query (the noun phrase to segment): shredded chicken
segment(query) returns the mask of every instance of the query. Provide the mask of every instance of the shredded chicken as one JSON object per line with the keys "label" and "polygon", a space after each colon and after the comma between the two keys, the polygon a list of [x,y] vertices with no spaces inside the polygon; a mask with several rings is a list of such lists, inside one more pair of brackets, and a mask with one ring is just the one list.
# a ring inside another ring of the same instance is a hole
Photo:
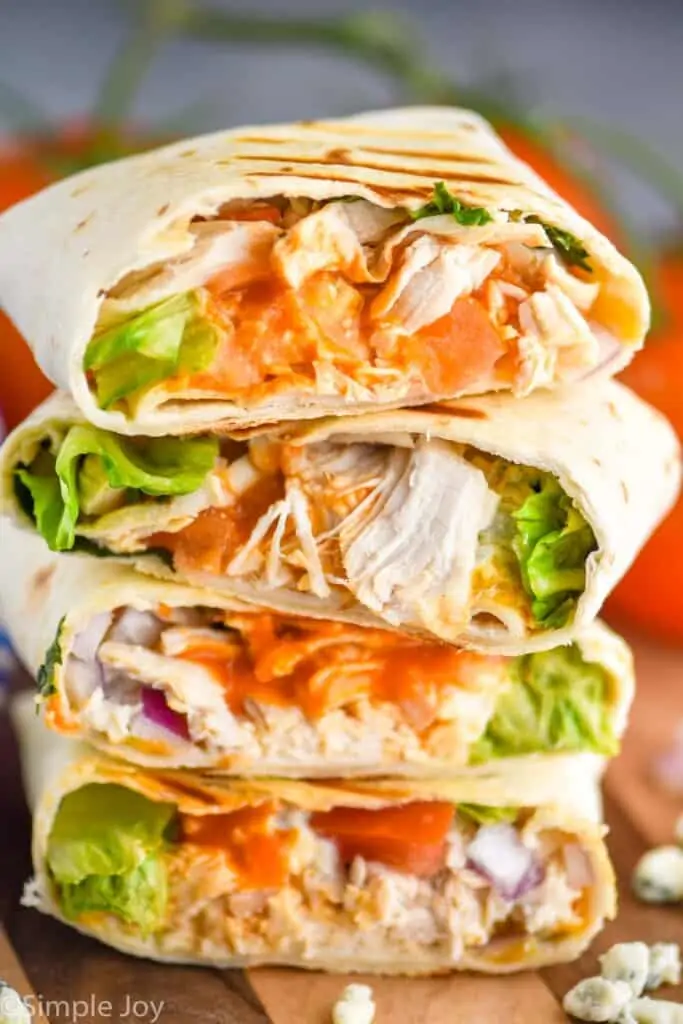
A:
{"label": "shredded chicken", "polygon": [[479,533],[491,523],[498,500],[489,489],[484,474],[463,459],[444,441],[421,441],[410,453],[396,452],[400,456],[407,456],[405,467],[395,486],[361,525],[341,526],[340,543],[349,587],[361,602],[396,624],[442,621],[450,629],[462,627],[468,621],[472,581]]}
{"label": "shredded chicken", "polygon": [[230,282],[231,287],[238,288],[269,277],[271,252],[279,232],[275,226],[265,221],[214,221],[193,223],[189,228],[189,246],[187,252],[164,263],[157,264],[128,276],[112,291],[105,307],[107,318],[114,319],[153,304],[171,295],[196,289],[220,273],[224,287]]}
{"label": "shredded chicken", "polygon": [[393,225],[404,219],[401,212],[385,210],[363,200],[351,203],[332,202],[301,220],[276,244],[273,253],[274,270],[291,286],[297,289],[311,274],[330,269],[342,270],[349,279],[356,282],[367,282],[374,279],[368,264],[368,253],[365,247],[377,243]]}
{"label": "shredded chicken", "polygon": [[[250,613],[225,613],[203,609],[184,610],[154,613],[130,608],[105,617],[96,616],[77,637],[66,660],[64,689],[67,706],[84,734],[93,734],[113,745],[130,744],[145,751],[151,741],[160,757],[174,757],[191,767],[241,766],[252,773],[269,765],[284,771],[306,765],[313,773],[329,763],[357,771],[378,771],[390,763],[407,762],[417,765],[467,763],[472,745],[483,734],[501,693],[512,683],[505,661],[354,626]],[[185,730],[169,731],[165,721],[147,715],[144,693],[152,690],[163,695],[165,706],[187,724]]]}
{"label": "shredded chicken", "polygon": [[445,244],[432,236],[419,236],[406,247],[399,259],[397,268],[372,303],[371,314],[378,320],[388,319],[401,325],[404,331],[414,333],[448,313],[457,299],[477,291],[502,258],[495,250],[458,243]]}
{"label": "shredded chicken", "polygon": [[519,322],[522,333],[519,342],[521,372],[516,384],[516,392],[521,396],[528,393],[532,388],[550,385],[554,381],[559,367],[561,379],[566,379],[598,363],[600,351],[597,339],[576,305],[557,284],[549,283],[544,292],[536,292],[519,306]]}

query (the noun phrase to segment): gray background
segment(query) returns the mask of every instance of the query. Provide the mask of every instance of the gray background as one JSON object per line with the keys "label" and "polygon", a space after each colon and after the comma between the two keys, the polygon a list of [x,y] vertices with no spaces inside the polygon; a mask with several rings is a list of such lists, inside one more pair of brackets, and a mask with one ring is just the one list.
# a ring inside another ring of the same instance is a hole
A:
{"label": "gray background", "polygon": [[[533,106],[542,111],[591,115],[636,132],[683,169],[683,0],[402,0],[373,4],[371,0],[221,0],[213,0],[213,7],[281,15],[330,14],[378,8],[412,18],[434,62],[465,84],[502,76],[516,81]],[[145,80],[134,111],[141,122],[169,121],[197,103],[211,105],[191,122],[196,130],[243,123],[316,116],[386,105],[401,98],[384,77],[363,66],[323,52],[176,41],[162,49]],[[0,77],[55,118],[86,112],[126,28],[127,8],[113,0],[0,0]],[[661,228],[671,223],[673,210],[627,176],[619,176],[618,186],[642,226]]]}

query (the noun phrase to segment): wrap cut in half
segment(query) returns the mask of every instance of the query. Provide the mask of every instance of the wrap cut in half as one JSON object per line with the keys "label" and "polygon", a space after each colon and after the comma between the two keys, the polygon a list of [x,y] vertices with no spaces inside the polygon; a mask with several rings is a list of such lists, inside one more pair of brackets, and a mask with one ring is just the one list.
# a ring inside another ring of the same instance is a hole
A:
{"label": "wrap cut in half", "polygon": [[572,645],[512,658],[476,653],[395,632],[257,609],[226,594],[139,576],[131,568],[81,556],[52,555],[38,538],[8,525],[9,541],[0,609],[27,669],[38,677],[45,718],[51,728],[92,743],[112,755],[153,768],[189,768],[221,774],[309,777],[375,775],[426,776],[461,773],[483,776],[502,759],[514,769],[523,758],[545,772],[545,763],[577,754],[611,756],[617,752],[633,694],[633,668],[629,647],[603,625],[593,624]]}
{"label": "wrap cut in half", "polygon": [[521,403],[507,394],[490,395],[434,407],[328,420],[229,437],[124,438],[84,423],[68,398],[59,394],[40,407],[6,442],[2,456],[3,507],[25,524],[39,530],[53,549],[83,548],[102,555],[129,556],[144,571],[219,592],[223,590],[273,610],[377,627],[391,627],[473,649],[515,655],[566,643],[595,619],[602,603],[675,498],[680,480],[680,454],[675,434],[664,418],[618,384],[603,382],[578,390],[534,393]]}
{"label": "wrap cut in half", "polygon": [[14,207],[0,218],[0,302],[29,341],[46,376],[73,395],[89,422],[123,434],[180,434],[221,424],[226,428],[419,404],[445,398],[508,389],[518,396],[595,374],[615,374],[641,345],[649,322],[648,298],[639,272],[608,241],[508,151],[486,121],[466,110],[412,107],[344,119],[222,131],[83,172]]}
{"label": "wrap cut in half", "polygon": [[[464,968],[499,974],[569,960],[579,955],[615,908],[614,880],[597,817],[598,800],[594,768],[581,764],[558,770],[493,774],[481,780],[302,782],[279,780],[220,780],[183,773],[147,773],[101,756],[44,730],[29,703],[14,708],[24,751],[28,792],[35,795],[33,856],[35,877],[26,890],[24,901],[127,953],[162,960],[224,967],[275,964],[339,971],[426,974]],[[562,808],[551,804],[557,793],[564,797]],[[55,763],[70,758],[59,773]]]}

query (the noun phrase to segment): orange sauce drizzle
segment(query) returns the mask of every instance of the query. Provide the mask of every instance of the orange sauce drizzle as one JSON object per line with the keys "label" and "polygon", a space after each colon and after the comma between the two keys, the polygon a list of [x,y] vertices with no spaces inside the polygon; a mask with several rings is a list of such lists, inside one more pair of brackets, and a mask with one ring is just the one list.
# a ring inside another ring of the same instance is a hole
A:
{"label": "orange sauce drizzle", "polygon": [[433,721],[438,691],[445,686],[466,686],[480,664],[506,672],[503,659],[466,652],[450,647],[404,637],[388,632],[326,621],[307,620],[264,613],[232,617],[228,622],[237,628],[234,642],[201,642],[186,649],[179,657],[206,668],[223,688],[228,706],[237,714],[241,713],[247,697],[266,704],[299,707],[309,719],[315,720],[333,708],[345,706],[364,697],[376,702],[391,702],[402,706],[413,720],[425,727]]}

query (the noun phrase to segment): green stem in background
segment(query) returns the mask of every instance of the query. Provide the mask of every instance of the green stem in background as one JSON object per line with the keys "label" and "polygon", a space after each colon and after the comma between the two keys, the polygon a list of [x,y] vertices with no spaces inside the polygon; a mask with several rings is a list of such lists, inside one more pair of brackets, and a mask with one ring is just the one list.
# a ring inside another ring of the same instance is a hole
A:
{"label": "green stem in background", "polygon": [[5,121],[14,134],[32,134],[37,135],[50,134],[52,130],[51,124],[48,117],[40,107],[5,81],[0,81],[0,118]]}
{"label": "green stem in background", "polygon": [[393,75],[409,90],[414,100],[438,102],[443,90],[447,90],[451,84],[443,73],[431,70],[411,25],[393,15],[373,11],[339,17],[307,18],[276,18],[233,13],[185,4],[184,12],[180,12],[180,5],[176,6],[176,26],[182,33],[204,41],[240,43],[248,42],[269,45],[321,46],[370,63],[377,69]]}
{"label": "green stem in background", "polygon": [[119,126],[130,118],[133,105],[141,84],[157,51],[179,23],[176,7],[172,0],[149,0],[132,8],[133,25],[111,63],[103,82],[92,115],[94,121],[107,127]]}

